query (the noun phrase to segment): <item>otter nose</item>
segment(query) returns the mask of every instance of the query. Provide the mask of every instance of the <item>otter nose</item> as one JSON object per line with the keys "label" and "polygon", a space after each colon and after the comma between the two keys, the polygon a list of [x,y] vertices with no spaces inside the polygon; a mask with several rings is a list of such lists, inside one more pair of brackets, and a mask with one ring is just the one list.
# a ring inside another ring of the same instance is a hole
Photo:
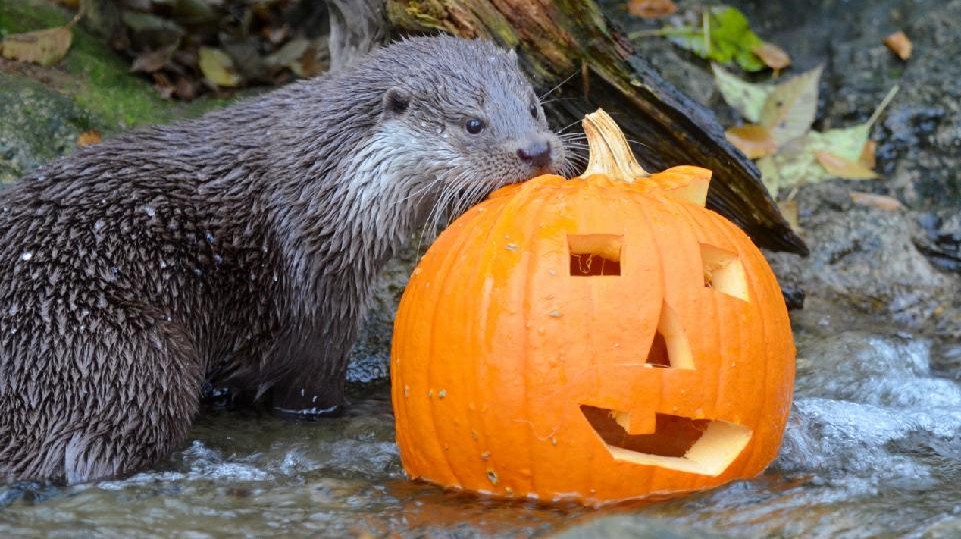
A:
{"label": "otter nose", "polygon": [[517,150],[517,155],[524,161],[538,168],[546,168],[551,162],[551,148],[547,141],[539,140],[527,144]]}

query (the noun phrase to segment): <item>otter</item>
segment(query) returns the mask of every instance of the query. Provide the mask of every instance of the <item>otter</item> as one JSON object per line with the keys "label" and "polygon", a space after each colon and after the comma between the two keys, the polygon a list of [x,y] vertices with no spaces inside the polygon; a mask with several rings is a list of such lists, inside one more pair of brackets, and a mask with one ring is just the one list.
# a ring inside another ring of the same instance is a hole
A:
{"label": "otter", "polygon": [[538,97],[519,68],[516,55],[487,42],[447,37],[409,38],[373,52],[355,67],[297,83],[191,120],[126,133],[41,167],[0,193],[0,479],[80,482],[125,475],[152,465],[186,440],[205,383],[261,397],[269,393],[275,410],[318,416],[343,405],[347,358],[379,268],[408,237],[432,223],[459,214],[498,187],[568,166],[562,139],[550,130]]}

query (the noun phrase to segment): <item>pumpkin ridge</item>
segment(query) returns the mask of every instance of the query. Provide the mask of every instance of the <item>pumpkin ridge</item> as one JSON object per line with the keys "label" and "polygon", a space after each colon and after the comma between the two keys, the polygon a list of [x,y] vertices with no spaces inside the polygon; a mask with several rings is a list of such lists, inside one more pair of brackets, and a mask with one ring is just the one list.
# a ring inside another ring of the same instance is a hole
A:
{"label": "pumpkin ridge", "polygon": [[[765,274],[760,269],[768,267],[760,251],[744,233],[714,211],[705,215],[715,234],[723,238],[736,248],[738,255],[747,266],[755,269],[746,273],[752,277],[747,280],[751,301],[763,305],[770,304],[770,294],[766,289],[774,278],[773,273]],[[754,436],[769,439],[772,435],[778,438],[777,444],[751,444],[751,451],[739,457],[741,470],[748,470],[755,474],[761,472],[770,458],[758,449],[773,445],[780,448],[780,440],[783,436],[783,424],[775,427],[761,421],[754,429]],[[757,352],[763,356],[763,361],[755,358],[751,360],[765,365],[761,387],[764,402],[755,403],[753,410],[745,410],[745,416],[760,416],[764,410],[772,408],[778,399],[769,392],[768,388],[780,385],[777,381],[771,379],[771,370],[784,370],[777,367],[784,359],[775,356],[764,347],[758,347]],[[760,326],[763,342],[773,343],[768,316],[755,315]],[[743,342],[740,324],[731,324],[738,326],[738,343]],[[694,218],[693,212],[687,207],[686,212],[690,218]],[[779,289],[774,301],[781,301]],[[769,315],[776,313],[764,312]],[[776,457],[776,453],[770,457]]]}
{"label": "pumpkin ridge", "polygon": [[[731,392],[728,389],[730,375],[726,351],[722,343],[734,342],[741,346],[742,329],[740,324],[725,323],[726,316],[712,316],[714,340],[705,348],[722,351],[715,358],[705,358],[705,364],[710,366],[715,373],[709,377],[715,384],[713,400],[718,403],[724,401],[723,397]],[[707,245],[725,250],[729,250],[717,240],[718,236],[730,241],[721,231],[714,212],[685,201],[678,201],[679,213],[688,223],[688,228],[692,230],[699,245]],[[719,477],[727,481],[741,469],[747,453],[753,452],[748,446],[728,464],[726,469]],[[711,294],[712,311],[718,313],[729,313],[728,305],[723,296]],[[757,436],[759,430],[755,425],[750,428],[752,438]],[[741,258],[742,254],[736,243],[732,242],[735,246],[737,256]],[[737,339],[731,340],[732,331],[736,330]],[[700,254],[702,267],[704,265],[703,254]],[[738,326],[732,330],[730,326]],[[705,209],[711,213],[704,213]],[[716,411],[714,415],[719,415]]]}
{"label": "pumpkin ridge", "polygon": [[[483,253],[477,273],[494,278],[496,268],[504,255],[500,250],[509,248],[503,231],[513,231],[517,229],[518,216],[523,216],[532,209],[545,204],[545,197],[540,191],[557,189],[550,176],[541,176],[524,183],[514,196],[509,199],[498,199],[498,208],[488,210],[488,236],[480,249]],[[495,395],[499,381],[497,375],[488,377],[487,368],[479,369],[473,381],[472,393],[487,395],[493,390]],[[488,473],[493,472],[496,478],[499,469],[511,467],[498,465],[505,459],[505,449],[488,441],[482,452],[488,453],[486,469]],[[493,410],[493,414],[478,413],[483,433],[496,432],[498,427],[491,422],[496,422],[496,416],[505,412],[502,410]],[[492,492],[503,492],[509,481],[516,480],[516,477],[503,477],[497,479],[497,483],[489,485]],[[514,249],[524,249],[525,245],[517,245]],[[484,324],[489,317],[489,313],[485,313]],[[511,238],[511,244],[518,238]],[[488,337],[493,333],[486,331]],[[529,259],[523,263],[529,265]],[[526,332],[522,338],[527,339]],[[484,346],[492,346],[489,342]]]}
{"label": "pumpkin ridge", "polygon": [[[741,243],[732,237],[732,230],[716,215],[711,215],[713,228],[737,249],[737,254],[743,261],[747,254]],[[764,468],[758,469],[757,462],[759,456],[758,451],[754,448],[759,446],[752,446],[752,450],[744,452],[738,459],[741,469],[751,470],[753,474],[759,473]],[[760,392],[763,400],[759,405],[755,405],[756,410],[745,410],[744,415],[753,416],[762,414],[764,409],[770,408],[769,397],[767,389],[770,385],[767,376],[768,369],[764,369],[764,378],[761,386],[765,390]],[[747,280],[750,301],[755,302],[760,301],[762,296],[758,293],[758,280],[762,277],[756,272],[751,272],[754,277]],[[766,438],[769,436],[768,427],[763,424],[758,424],[753,430],[753,436]],[[736,343],[744,342],[742,335],[743,329],[740,324],[730,324],[737,327],[738,333]],[[756,316],[760,324],[761,334],[764,335],[764,316]],[[758,349],[756,352],[767,357],[766,350]],[[747,349],[745,356],[754,350]],[[766,365],[771,362],[766,360],[762,363]],[[758,362],[760,358],[750,358]],[[718,377],[719,383],[722,378]]]}
{"label": "pumpkin ridge", "polygon": [[[534,198],[538,205],[533,207],[530,201],[525,206],[525,213],[529,216],[527,220],[528,227],[526,236],[527,244],[521,248],[527,248],[525,280],[523,286],[525,311],[524,320],[532,320],[536,318],[532,311],[535,307],[535,302],[530,300],[534,279],[538,274],[538,258],[531,256],[531,252],[538,239],[539,228],[544,221],[541,217],[548,206],[552,205],[554,201],[553,197],[543,195]],[[534,424],[530,422],[527,434],[527,455],[526,461],[530,463],[530,475],[526,480],[528,493],[537,496],[540,490],[536,481],[538,477],[549,477],[550,473],[542,474],[538,468],[543,465],[534,455],[534,450],[540,441]],[[536,407],[532,407],[530,402],[531,388],[531,377],[524,376],[523,397],[525,414],[530,417],[536,415],[529,412],[536,412]],[[533,328],[525,328],[523,332],[523,350],[530,349],[530,332]],[[531,372],[537,369],[531,367],[532,354],[524,354],[524,372]],[[551,184],[552,191],[557,188]]]}
{"label": "pumpkin ridge", "polygon": [[[432,315],[431,334],[439,326],[438,321],[445,314],[442,309],[436,307],[440,304],[438,297],[446,290],[445,285],[448,279],[456,276],[456,272],[450,271],[451,267],[457,264],[457,259],[464,245],[472,243],[478,231],[483,230],[479,227],[467,227],[465,222],[462,226],[469,229],[467,233],[456,235],[456,241],[451,241],[449,245],[438,245],[439,250],[438,255],[443,254],[441,271],[435,271],[434,276],[440,276],[441,280],[430,283],[432,291],[431,296]],[[430,425],[432,434],[428,439],[434,443],[447,466],[447,475],[453,478],[458,483],[463,484],[463,477],[459,476],[456,464],[451,461],[449,454],[445,449],[440,441],[447,438],[439,435],[438,425],[444,425],[449,419],[437,416],[443,413],[443,409],[436,405],[434,399],[440,396],[435,396],[428,400],[428,409],[431,415]],[[427,364],[428,371],[426,378],[429,391],[440,391],[446,389],[437,386],[436,374],[438,362],[432,361]],[[429,338],[428,357],[438,357],[437,348],[439,340],[434,338]],[[480,214],[475,219],[484,217]],[[434,267],[439,267],[435,262]]]}

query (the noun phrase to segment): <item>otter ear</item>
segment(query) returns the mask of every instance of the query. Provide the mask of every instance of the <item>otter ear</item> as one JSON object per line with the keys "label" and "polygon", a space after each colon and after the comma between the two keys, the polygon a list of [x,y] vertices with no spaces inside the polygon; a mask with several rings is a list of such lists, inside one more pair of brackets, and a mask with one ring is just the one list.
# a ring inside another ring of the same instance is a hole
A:
{"label": "otter ear", "polygon": [[385,116],[400,115],[406,112],[410,104],[411,96],[409,92],[399,87],[391,87],[385,94],[383,100]]}

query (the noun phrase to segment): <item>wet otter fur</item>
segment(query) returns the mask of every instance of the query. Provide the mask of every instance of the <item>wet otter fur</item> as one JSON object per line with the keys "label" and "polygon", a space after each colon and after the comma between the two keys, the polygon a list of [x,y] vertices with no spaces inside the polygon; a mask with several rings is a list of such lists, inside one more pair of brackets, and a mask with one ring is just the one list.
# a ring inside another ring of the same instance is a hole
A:
{"label": "wet otter fur", "polygon": [[567,166],[562,142],[548,128],[537,97],[517,66],[516,56],[485,42],[435,37],[409,39],[380,50],[352,69],[293,85],[190,121],[131,132],[43,166],[0,193],[0,480],[34,479],[75,482],[122,475],[153,464],[183,442],[199,405],[203,383],[264,395],[270,388],[275,409],[315,415],[342,405],[347,358],[378,269],[407,238],[426,223],[462,212],[498,186]]}

